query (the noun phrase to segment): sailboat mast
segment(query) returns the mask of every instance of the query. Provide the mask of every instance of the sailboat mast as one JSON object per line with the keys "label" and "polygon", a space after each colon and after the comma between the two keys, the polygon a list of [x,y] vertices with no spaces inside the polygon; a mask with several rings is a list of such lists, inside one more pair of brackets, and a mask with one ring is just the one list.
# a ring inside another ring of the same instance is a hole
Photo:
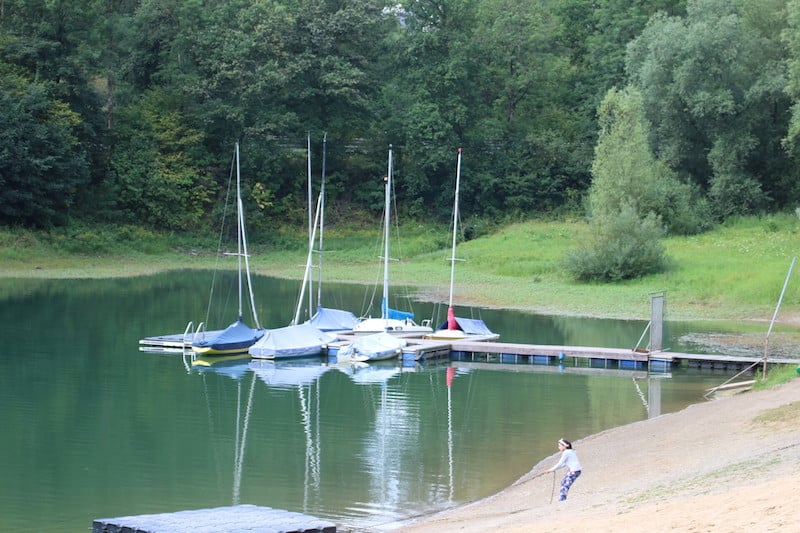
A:
{"label": "sailboat mast", "polygon": [[324,219],[325,182],[326,180],[326,152],[327,132],[323,132],[323,139],[322,162],[321,177],[320,200],[319,233],[319,258],[318,265],[319,271],[317,305],[321,306],[322,269],[323,253]]}
{"label": "sailboat mast", "polygon": [[450,289],[447,316],[447,330],[458,330],[458,325],[455,316],[453,306],[454,280],[456,256],[457,231],[458,215],[458,208],[460,181],[461,164],[462,148],[458,147],[456,179],[453,214],[453,230],[451,260]]}
{"label": "sailboat mast", "polygon": [[384,234],[384,267],[383,290],[382,307],[381,311],[383,319],[388,319],[388,288],[389,248],[390,226],[390,205],[391,186],[393,167],[392,155],[393,155],[391,143],[389,149],[387,175],[385,181],[385,193]]}
{"label": "sailboat mast", "polygon": [[[309,255],[313,249],[314,239],[314,231],[317,225],[312,220],[314,216],[312,213],[312,201],[313,196],[312,191],[313,186],[312,183],[311,142],[309,133],[307,137],[307,184],[308,204],[309,244]],[[309,278],[308,308],[309,316],[313,313],[313,292],[311,289],[311,281]],[[300,305],[300,301],[298,301],[298,310]]]}
{"label": "sailboat mast", "polygon": [[[299,297],[295,314],[293,319],[290,325],[298,325],[300,317],[304,295],[306,288],[310,283],[311,271],[313,260],[313,249],[309,247],[304,274],[304,277],[301,286],[301,292]],[[316,213],[313,226],[313,230],[311,234],[310,241],[313,242],[315,238],[315,232],[317,227],[320,214],[320,210],[321,196],[317,199]]]}
{"label": "sailboat mast", "polygon": [[452,308],[453,303],[454,279],[456,256],[457,231],[458,217],[458,209],[459,195],[460,181],[461,163],[462,149],[458,147],[457,166],[455,193],[453,216],[453,231],[452,244],[451,267],[449,303],[449,308]]}
{"label": "sailboat mast", "polygon": [[237,209],[237,236],[238,294],[238,317],[242,318],[243,314],[242,305],[242,221],[242,208],[240,186],[240,172],[239,149],[238,141],[235,145],[236,175],[236,187]]}
{"label": "sailboat mast", "polygon": [[244,257],[246,278],[249,296],[250,309],[257,329],[261,329],[254,301],[253,288],[250,275],[249,260],[244,219],[244,209],[241,197],[239,157],[239,145],[237,141],[236,146],[237,186],[238,239],[239,253],[238,252],[239,288],[239,317],[242,317],[243,298],[242,293],[243,287],[241,262]]}

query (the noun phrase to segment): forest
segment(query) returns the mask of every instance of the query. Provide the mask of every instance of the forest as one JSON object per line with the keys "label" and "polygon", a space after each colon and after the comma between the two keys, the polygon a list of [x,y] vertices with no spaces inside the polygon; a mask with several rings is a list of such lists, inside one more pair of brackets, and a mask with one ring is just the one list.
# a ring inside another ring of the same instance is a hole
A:
{"label": "forest", "polygon": [[800,205],[800,0],[241,0],[1,0],[0,17],[0,224],[12,227],[51,228],[71,223],[135,225],[177,232],[215,227],[228,181],[234,144],[240,143],[243,186],[251,234],[262,238],[278,225],[303,223],[306,206],[307,144],[311,146],[312,173],[318,181],[325,171],[328,221],[358,221],[381,210],[388,145],[393,145],[398,207],[410,219],[446,219],[451,213],[457,148],[463,148],[461,210],[465,218],[503,221],[580,212],[600,213],[632,207],[641,216],[654,212],[672,233],[695,233],[710,223],[741,215],[793,210]]}

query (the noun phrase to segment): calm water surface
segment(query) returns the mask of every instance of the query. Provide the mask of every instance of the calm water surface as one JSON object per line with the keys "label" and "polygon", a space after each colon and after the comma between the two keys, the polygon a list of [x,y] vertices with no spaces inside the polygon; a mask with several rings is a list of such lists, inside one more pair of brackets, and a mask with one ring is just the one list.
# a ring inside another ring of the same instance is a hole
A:
{"label": "calm water surface", "polygon": [[[656,374],[520,365],[456,362],[404,368],[389,364],[360,368],[328,366],[317,360],[279,363],[239,361],[207,368],[185,366],[181,356],[139,352],[138,341],[142,337],[183,331],[188,321],[206,321],[210,272],[177,272],[149,277],[108,280],[0,280],[0,336],[5,350],[0,359],[0,428],[0,531],[80,531],[90,529],[92,519],[248,503],[303,512],[336,522],[342,529],[390,529],[403,519],[483,497],[508,485],[552,452],[559,436],[574,439],[701,401],[705,389],[727,379],[727,373],[676,372]],[[482,310],[480,315],[505,341],[632,348],[641,335],[646,322],[546,317],[515,312]],[[261,322],[267,327],[285,326],[293,315],[298,283],[256,277],[256,292]],[[332,285],[323,292],[323,304],[362,312],[365,302],[364,287]],[[667,342],[674,351],[694,351],[680,340],[688,332],[707,331],[709,324],[668,324]],[[207,318],[211,327],[225,326],[236,317],[232,309]],[[415,302],[417,317],[431,317],[439,310]]]}

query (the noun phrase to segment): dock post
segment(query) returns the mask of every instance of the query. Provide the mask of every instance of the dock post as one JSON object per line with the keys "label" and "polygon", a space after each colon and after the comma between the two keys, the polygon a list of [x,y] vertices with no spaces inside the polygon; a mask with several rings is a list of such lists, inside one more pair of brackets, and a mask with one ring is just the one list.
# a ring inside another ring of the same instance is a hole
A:
{"label": "dock post", "polygon": [[666,290],[650,292],[651,311],[650,324],[650,341],[647,349],[651,352],[662,350],[663,338],[663,332],[664,310],[665,298]]}

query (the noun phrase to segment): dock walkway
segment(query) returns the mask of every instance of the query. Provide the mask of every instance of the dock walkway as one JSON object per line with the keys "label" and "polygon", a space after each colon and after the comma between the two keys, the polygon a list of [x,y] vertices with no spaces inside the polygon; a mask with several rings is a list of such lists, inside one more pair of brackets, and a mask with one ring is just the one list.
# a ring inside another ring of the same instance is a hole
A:
{"label": "dock walkway", "polygon": [[[637,349],[550,345],[498,342],[495,336],[477,336],[466,339],[449,340],[406,338],[407,344],[402,353],[403,366],[442,359],[495,361],[511,363],[553,364],[568,363],[596,368],[643,369],[655,371],[666,371],[675,366],[685,365],[690,368],[720,370],[739,370],[763,361],[763,357],[680,353],[667,350],[652,351]],[[140,350],[148,350],[183,352],[186,348],[185,335],[177,334],[140,339]],[[330,344],[325,351],[326,359],[334,363],[339,349],[356,338],[351,334],[339,334],[336,341]],[[767,357],[767,364],[800,364],[800,358],[789,358]]]}
{"label": "dock walkway", "polygon": [[336,533],[337,525],[305,514],[253,505],[237,505],[215,508],[112,518],[93,520],[92,533],[228,533],[232,532],[251,533]]}
{"label": "dock walkway", "polygon": [[[443,357],[460,360],[480,360],[516,363],[551,364],[562,363],[583,364],[587,366],[600,368],[641,369],[664,371],[679,365],[708,369],[726,369],[737,370],[763,361],[763,357],[755,357],[682,353],[678,352],[637,350],[631,349],[576,346],[542,345],[488,341],[477,338],[471,339],[445,341],[441,340],[407,339],[408,344],[403,351],[403,363],[422,362]],[[800,364],[800,358],[785,358],[767,357],[767,364]]]}

